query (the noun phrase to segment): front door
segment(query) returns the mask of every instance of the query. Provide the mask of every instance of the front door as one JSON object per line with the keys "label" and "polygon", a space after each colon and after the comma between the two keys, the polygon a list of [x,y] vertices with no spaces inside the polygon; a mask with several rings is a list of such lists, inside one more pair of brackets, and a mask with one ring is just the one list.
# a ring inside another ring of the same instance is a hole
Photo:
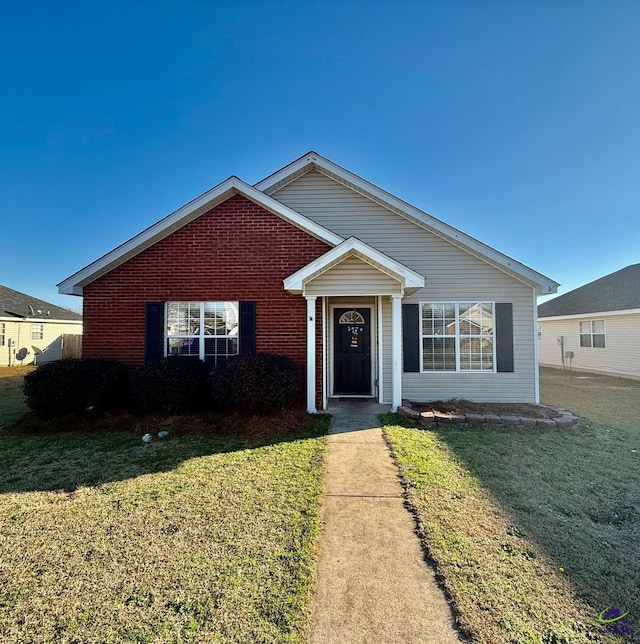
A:
{"label": "front door", "polygon": [[367,308],[335,308],[334,313],[334,394],[353,395],[371,395],[371,332],[370,325],[371,311]]}

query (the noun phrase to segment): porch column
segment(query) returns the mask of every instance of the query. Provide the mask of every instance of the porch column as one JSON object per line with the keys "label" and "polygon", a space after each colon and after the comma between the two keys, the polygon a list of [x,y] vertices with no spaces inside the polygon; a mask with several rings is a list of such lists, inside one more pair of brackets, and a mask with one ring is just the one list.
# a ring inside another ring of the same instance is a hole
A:
{"label": "porch column", "polygon": [[317,413],[315,399],[316,401],[316,325],[315,321],[316,309],[316,296],[305,296],[307,303],[307,350],[306,369],[307,391],[306,395],[307,401],[307,413]]}
{"label": "porch column", "polygon": [[402,337],[401,314],[401,295],[392,295],[391,299],[392,303],[392,317],[391,323],[392,341],[392,402],[391,411],[395,412],[402,402]]}

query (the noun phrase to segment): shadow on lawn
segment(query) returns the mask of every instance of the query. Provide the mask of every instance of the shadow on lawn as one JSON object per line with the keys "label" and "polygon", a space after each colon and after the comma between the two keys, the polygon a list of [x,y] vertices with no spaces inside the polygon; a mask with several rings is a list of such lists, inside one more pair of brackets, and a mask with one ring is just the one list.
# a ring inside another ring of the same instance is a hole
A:
{"label": "shadow on lawn", "polygon": [[610,607],[632,611],[633,633],[627,642],[640,642],[640,567],[637,556],[637,545],[640,541],[640,510],[636,502],[640,496],[640,461],[636,450],[640,431],[629,432],[627,423],[615,427],[583,421],[575,427],[563,430],[539,431],[523,428],[475,429],[464,427],[437,430],[440,438],[451,450],[457,459],[481,484],[524,536],[539,547],[558,569],[563,570],[580,596],[598,612]]}
{"label": "shadow on lawn", "polygon": [[[318,416],[305,423],[306,428],[295,431],[282,431],[260,436],[246,434],[236,435],[214,433],[178,435],[167,425],[156,425],[155,429],[147,429],[154,436],[150,443],[143,443],[140,432],[116,430],[60,432],[52,433],[28,433],[0,428],[0,493],[15,493],[39,491],[59,491],[72,492],[81,487],[90,487],[153,473],[170,471],[189,459],[297,441],[324,435],[328,432],[329,416]],[[168,430],[170,434],[164,438],[157,438],[157,431]]]}

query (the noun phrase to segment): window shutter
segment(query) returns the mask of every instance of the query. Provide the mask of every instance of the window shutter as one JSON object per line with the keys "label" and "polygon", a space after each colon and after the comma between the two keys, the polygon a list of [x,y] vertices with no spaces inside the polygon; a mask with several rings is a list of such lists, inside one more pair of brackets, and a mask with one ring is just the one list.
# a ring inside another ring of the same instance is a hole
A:
{"label": "window shutter", "polygon": [[403,354],[403,372],[420,372],[420,367],[419,362],[420,356],[419,341],[420,343],[419,324],[419,304],[402,304],[402,311]]}
{"label": "window shutter", "polygon": [[153,361],[161,359],[164,355],[164,302],[146,302],[146,324],[145,347],[145,362]]}
{"label": "window shutter", "polygon": [[239,330],[239,354],[255,353],[256,349],[256,301],[239,301],[239,308],[240,321]]}
{"label": "window shutter", "polygon": [[497,372],[514,372],[513,328],[513,307],[512,303],[495,303],[495,330],[496,352]]}

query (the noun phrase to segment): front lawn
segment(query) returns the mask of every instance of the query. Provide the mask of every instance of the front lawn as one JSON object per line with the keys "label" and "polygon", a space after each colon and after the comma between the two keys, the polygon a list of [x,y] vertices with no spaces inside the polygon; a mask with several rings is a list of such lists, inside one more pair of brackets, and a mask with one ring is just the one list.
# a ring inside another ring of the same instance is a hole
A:
{"label": "front lawn", "polygon": [[[538,430],[519,427],[486,429],[455,427],[424,431],[401,427],[396,416],[386,417],[386,434],[407,481],[409,496],[420,518],[424,543],[434,560],[463,627],[477,642],[572,642],[607,641],[605,630],[626,632],[620,641],[640,642],[640,507],[640,382],[543,370],[542,385],[543,402],[568,408],[581,416],[579,425],[563,430]],[[608,607],[630,612],[625,620],[606,625],[597,623],[597,616]]]}
{"label": "front lawn", "polygon": [[318,529],[327,418],[319,417],[312,429],[271,439],[215,436],[172,436],[144,445],[139,435],[128,432],[34,434],[14,433],[5,428],[24,411],[18,383],[0,378],[0,582],[0,642],[305,642],[314,563],[314,548]]}

